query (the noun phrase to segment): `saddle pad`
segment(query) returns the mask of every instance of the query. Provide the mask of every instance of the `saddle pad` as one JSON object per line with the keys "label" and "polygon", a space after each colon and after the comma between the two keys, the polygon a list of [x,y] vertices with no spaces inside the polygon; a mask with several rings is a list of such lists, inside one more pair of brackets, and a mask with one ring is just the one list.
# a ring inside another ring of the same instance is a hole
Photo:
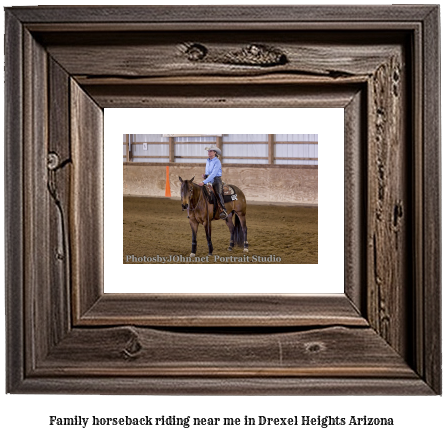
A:
{"label": "saddle pad", "polygon": [[237,195],[235,194],[231,194],[233,195],[224,195],[224,202],[226,203],[231,202],[237,200]]}

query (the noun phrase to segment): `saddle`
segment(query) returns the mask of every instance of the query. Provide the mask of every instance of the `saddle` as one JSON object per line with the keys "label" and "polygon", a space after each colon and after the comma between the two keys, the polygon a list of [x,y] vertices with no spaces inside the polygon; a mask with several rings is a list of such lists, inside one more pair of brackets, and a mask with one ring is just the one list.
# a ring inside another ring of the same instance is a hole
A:
{"label": "saddle", "polygon": [[[226,203],[231,202],[238,199],[237,198],[236,192],[233,186],[228,185],[223,182],[222,188],[224,201]],[[206,189],[208,196],[210,205],[211,204],[213,204],[215,199],[216,199],[216,195],[213,189],[212,184],[208,184],[203,187]]]}

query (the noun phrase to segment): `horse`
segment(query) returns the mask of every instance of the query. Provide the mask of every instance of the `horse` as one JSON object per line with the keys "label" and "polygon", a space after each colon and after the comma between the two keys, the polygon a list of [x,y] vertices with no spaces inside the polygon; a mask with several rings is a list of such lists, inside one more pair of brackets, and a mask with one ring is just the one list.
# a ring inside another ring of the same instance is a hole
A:
{"label": "horse", "polygon": [[[211,220],[220,220],[220,213],[216,203],[210,204],[207,194],[203,186],[193,183],[194,177],[190,180],[184,180],[179,176],[181,184],[181,193],[182,211],[187,210],[192,233],[192,247],[190,257],[195,257],[197,246],[197,232],[199,224],[202,224],[205,228],[209,254],[207,255],[212,256],[213,248],[211,238]],[[236,191],[237,199],[229,202],[224,202],[228,216],[225,220],[230,231],[231,236],[228,250],[232,251],[234,246],[243,246],[243,252],[248,252],[247,230],[246,223],[246,199],[244,193],[237,187],[230,185]],[[232,220],[235,214],[235,222]],[[214,216],[214,207],[216,211]]]}

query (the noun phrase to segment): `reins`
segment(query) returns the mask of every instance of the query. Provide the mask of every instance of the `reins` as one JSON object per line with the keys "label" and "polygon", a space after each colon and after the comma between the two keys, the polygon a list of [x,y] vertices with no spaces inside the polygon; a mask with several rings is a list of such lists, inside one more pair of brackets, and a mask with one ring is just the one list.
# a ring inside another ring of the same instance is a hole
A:
{"label": "reins", "polygon": [[[194,188],[194,184],[192,183],[191,183],[189,200],[188,207],[188,218],[189,216],[189,212],[191,211],[195,211],[197,208],[200,202],[201,197],[205,198],[204,193],[204,187],[196,186],[199,187],[200,187],[200,194],[196,204],[192,210],[191,207],[191,202],[193,195]],[[209,205],[206,206],[207,214],[207,222],[209,225]]]}
{"label": "reins", "polygon": [[189,190],[190,192],[188,208],[188,214],[189,216],[189,211],[195,211],[197,208],[200,202],[200,199],[203,193],[203,188],[201,188],[201,191],[198,199],[196,204],[192,210],[191,207],[191,201],[193,196],[194,186],[193,188],[193,183],[191,183],[191,186]]}

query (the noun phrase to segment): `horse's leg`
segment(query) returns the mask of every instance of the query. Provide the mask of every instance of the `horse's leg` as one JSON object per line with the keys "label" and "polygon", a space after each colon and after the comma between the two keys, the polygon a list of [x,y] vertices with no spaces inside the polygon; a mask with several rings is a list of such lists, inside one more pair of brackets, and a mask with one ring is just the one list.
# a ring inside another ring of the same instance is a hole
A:
{"label": "horse's leg", "polygon": [[237,212],[237,215],[240,221],[244,237],[244,252],[248,252],[248,251],[247,230],[245,214],[244,212]]}
{"label": "horse's leg", "polygon": [[231,212],[228,217],[226,221],[228,228],[229,228],[231,237],[230,238],[230,242],[228,250],[231,251],[232,251],[234,244],[234,232],[235,228],[232,219],[234,214],[235,213]]}
{"label": "horse's leg", "polygon": [[207,241],[208,247],[208,255],[211,256],[212,256],[213,251],[213,247],[211,237],[211,222],[210,220],[205,223],[204,223],[206,234]]}
{"label": "horse's leg", "polygon": [[198,222],[194,220],[190,220],[190,223],[192,231],[192,247],[190,257],[195,257],[196,253],[197,245],[197,238]]}

